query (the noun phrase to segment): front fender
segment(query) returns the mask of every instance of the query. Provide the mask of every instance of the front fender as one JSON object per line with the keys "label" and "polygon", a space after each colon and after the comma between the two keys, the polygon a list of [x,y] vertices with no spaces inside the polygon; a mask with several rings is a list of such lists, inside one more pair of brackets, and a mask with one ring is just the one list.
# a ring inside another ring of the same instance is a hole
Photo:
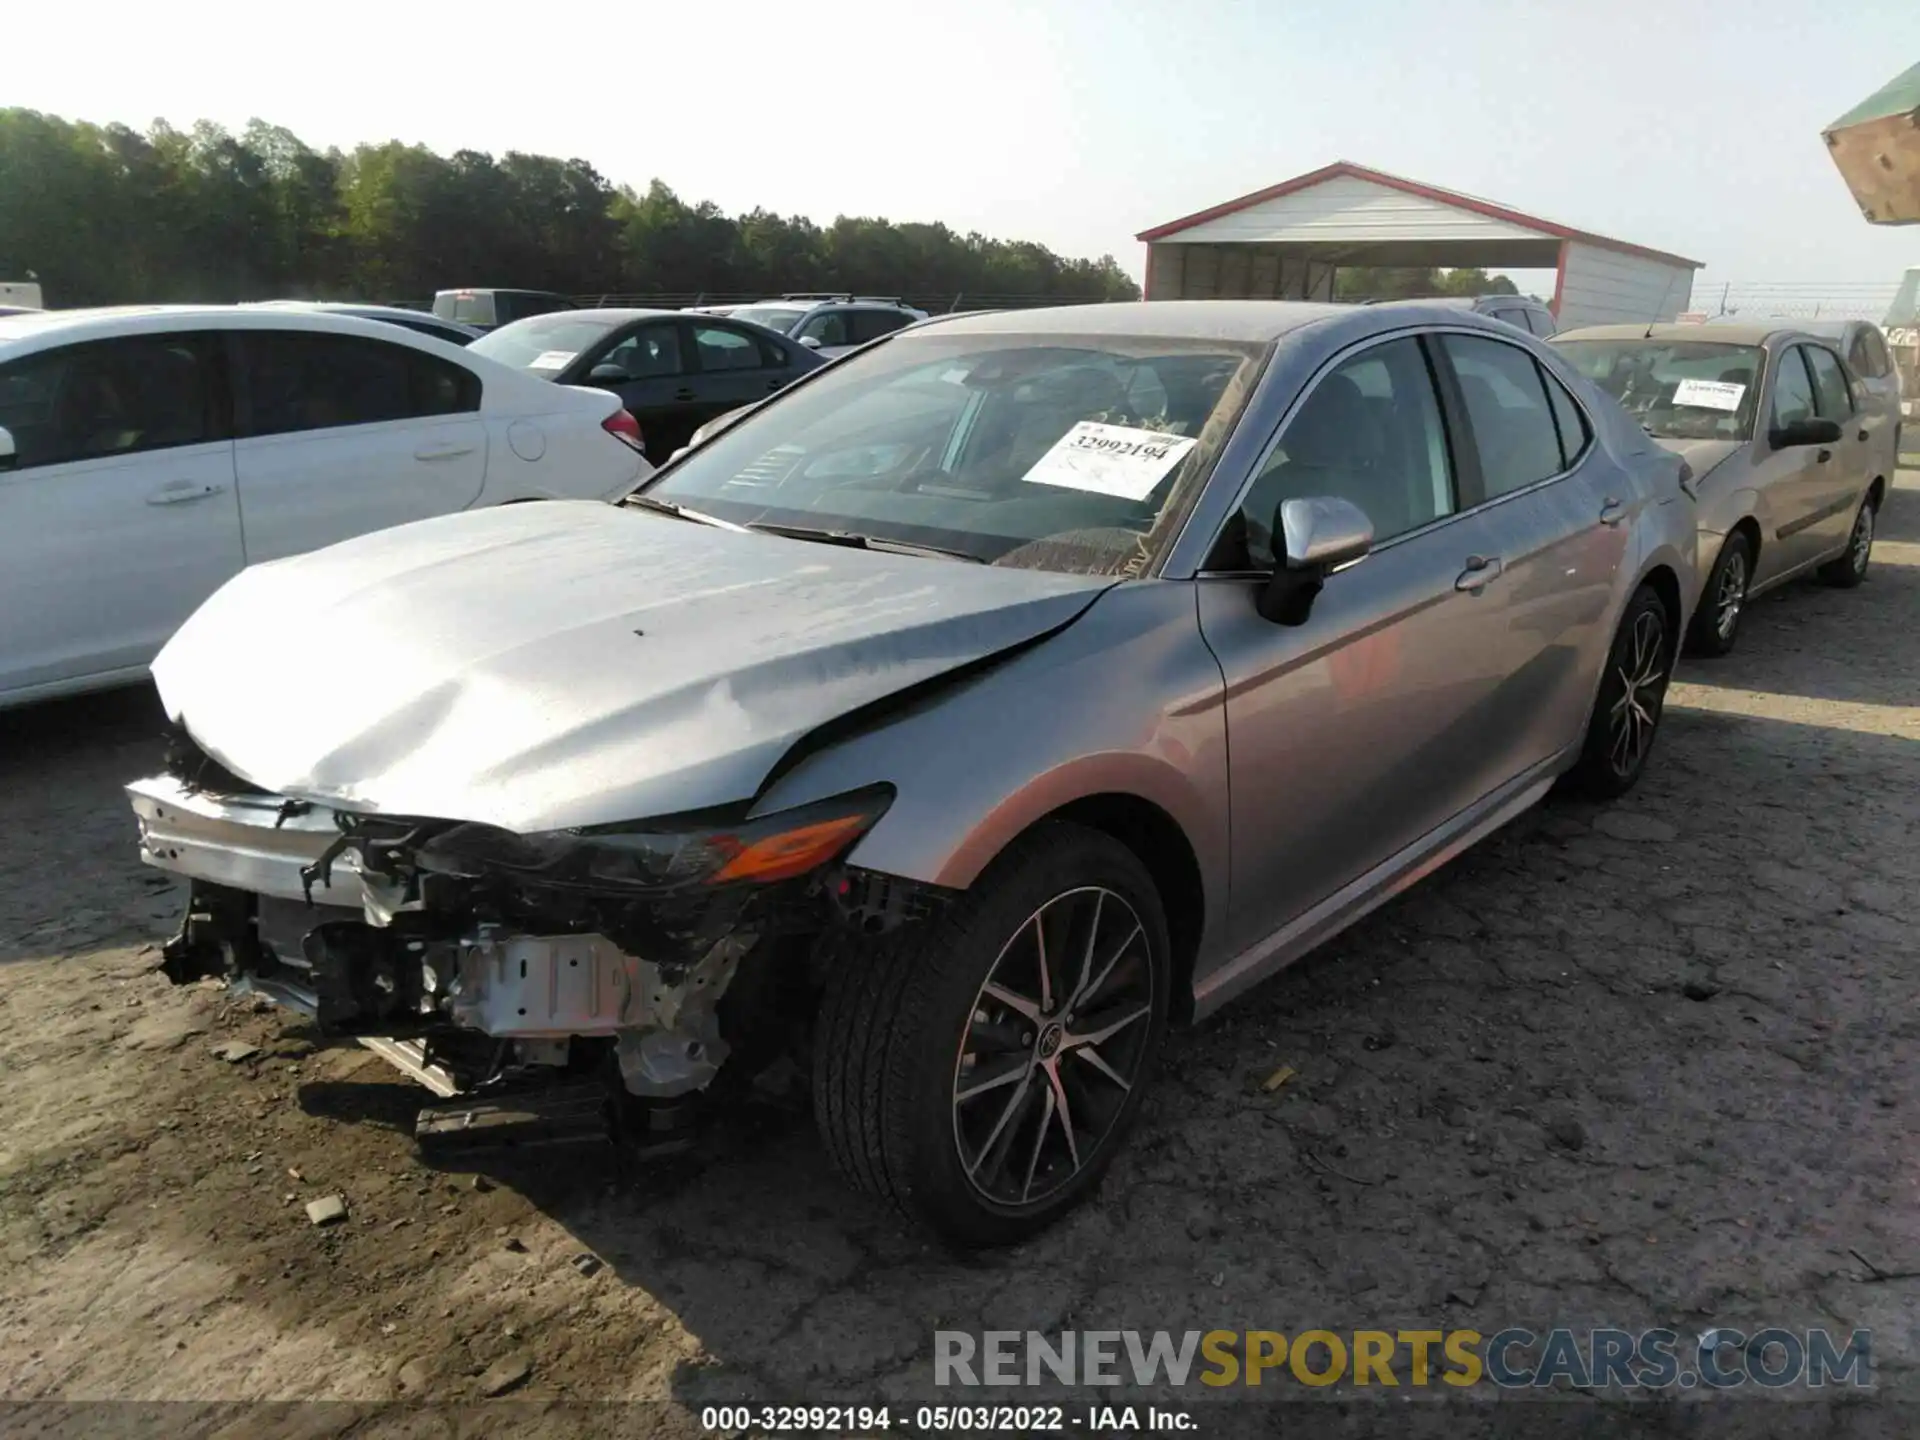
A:
{"label": "front fender", "polygon": [[1228,848],[1227,756],[1222,674],[1199,634],[1191,582],[1135,580],[1103,593],[1085,614],[1058,634],[986,671],[931,694],[800,761],[761,796],[755,813],[784,809],[878,782],[892,783],[898,795],[884,817],[849,855],[853,864],[940,886],[966,889],[1013,838],[1060,807],[1097,795],[1130,795],[1160,808],[1182,829],[1201,871],[1207,933],[1218,934],[1225,915]]}

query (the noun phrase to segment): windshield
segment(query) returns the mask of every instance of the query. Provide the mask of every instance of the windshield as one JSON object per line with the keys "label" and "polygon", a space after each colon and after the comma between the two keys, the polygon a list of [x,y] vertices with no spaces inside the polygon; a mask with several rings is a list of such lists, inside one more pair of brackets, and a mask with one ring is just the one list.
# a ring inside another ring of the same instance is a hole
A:
{"label": "windshield", "polygon": [[789,333],[793,327],[807,312],[798,308],[762,306],[752,306],[730,310],[730,318],[748,321],[784,333]]}
{"label": "windshield", "polygon": [[712,439],[673,468],[646,494],[732,523],[824,531],[952,551],[985,562],[1078,573],[1135,574],[1150,562],[1186,507],[1240,413],[1259,365],[1262,346],[1156,338],[929,334],[893,342],[843,361]]}
{"label": "windshield", "polygon": [[552,374],[566,367],[581,353],[601,341],[618,322],[611,318],[584,317],[576,312],[528,318],[500,328],[472,341],[469,350],[516,369]]}
{"label": "windshield", "polygon": [[1557,347],[1579,371],[1620,402],[1636,420],[1657,438],[1746,440],[1751,436],[1765,354],[1759,347],[1718,342],[1628,339],[1557,341]]}

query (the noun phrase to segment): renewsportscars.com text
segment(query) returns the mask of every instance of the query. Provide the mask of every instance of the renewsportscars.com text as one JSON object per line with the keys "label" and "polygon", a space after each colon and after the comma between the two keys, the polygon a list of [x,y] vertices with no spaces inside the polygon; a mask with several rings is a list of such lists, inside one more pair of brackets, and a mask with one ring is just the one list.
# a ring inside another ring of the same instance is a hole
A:
{"label": "renewsportscars.com text", "polygon": [[935,1383],[942,1386],[1169,1386],[1250,1387],[1265,1383],[1369,1386],[1542,1388],[1560,1384],[1586,1388],[1871,1387],[1871,1333],[1860,1329],[1839,1337],[1826,1330],[1720,1328],[1687,1337],[1671,1330],[1555,1329],[1541,1333],[1511,1327],[1488,1335],[1473,1330],[1234,1331],[935,1332]]}

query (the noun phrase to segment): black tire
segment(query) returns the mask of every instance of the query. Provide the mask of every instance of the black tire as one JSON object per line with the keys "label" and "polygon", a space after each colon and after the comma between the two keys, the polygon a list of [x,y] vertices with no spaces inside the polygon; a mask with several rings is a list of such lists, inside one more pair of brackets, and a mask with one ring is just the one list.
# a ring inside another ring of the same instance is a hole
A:
{"label": "black tire", "polygon": [[1687,647],[1690,654],[1706,657],[1721,657],[1731,652],[1734,647],[1751,580],[1753,555],[1751,542],[1745,532],[1735,531],[1724,543],[1707,578],[1689,633]]}
{"label": "black tire", "polygon": [[1833,588],[1855,588],[1863,582],[1867,574],[1877,515],[1871,494],[1862,501],[1849,536],[1847,548],[1842,555],[1822,566],[1817,573],[1819,579]]}
{"label": "black tire", "polygon": [[[1053,821],[1010,845],[973,887],[934,918],[879,941],[852,941],[833,956],[814,1036],[813,1089],[816,1122],[836,1168],[857,1188],[890,1202],[952,1245],[969,1249],[1013,1243],[1036,1233],[1082,1201],[1094,1189],[1137,1115],[1167,1025],[1171,953],[1163,908],[1152,879],[1132,851],[1101,831]],[[1100,1044],[1112,1055],[1089,1057],[1106,1074],[1117,1068],[1128,1081],[1117,1089],[1090,1065],[1075,1066],[1070,996],[1029,1023],[986,992],[990,978],[1004,991],[1019,988],[1009,969],[1045,921],[1043,911],[1069,924],[1054,945],[1077,973],[1073,991],[1124,997],[1116,1006],[1103,1001],[1084,1012],[1110,1024],[1119,1009],[1142,1014]],[[1030,1194],[1043,1151],[1057,1152],[1039,1177],[1053,1188],[1022,1202],[986,1193],[1003,1179],[1012,1152],[1032,1153],[1023,1173]],[[1073,1101],[1100,1132],[1083,1151],[1076,1136],[1073,1169],[1057,1163],[1065,1146],[1053,1091]],[[1001,1082],[970,1048],[989,1030],[997,1043],[989,1063],[1024,1074]],[[1083,958],[1097,948],[1114,954],[1091,990]],[[963,1152],[969,1129],[988,1132],[971,1169]],[[1069,923],[1090,904],[1093,917],[1082,932]],[[1078,933],[1104,944],[1074,946]],[[970,1077],[979,1093],[962,1099]]]}
{"label": "black tire", "polygon": [[[1666,605],[1652,585],[1642,585],[1630,600],[1610,649],[1580,758],[1568,776],[1568,787],[1592,799],[1613,799],[1628,792],[1638,780],[1652,751],[1672,669],[1671,627]],[[1630,723],[1632,747],[1622,764],[1623,742],[1618,725]]]}

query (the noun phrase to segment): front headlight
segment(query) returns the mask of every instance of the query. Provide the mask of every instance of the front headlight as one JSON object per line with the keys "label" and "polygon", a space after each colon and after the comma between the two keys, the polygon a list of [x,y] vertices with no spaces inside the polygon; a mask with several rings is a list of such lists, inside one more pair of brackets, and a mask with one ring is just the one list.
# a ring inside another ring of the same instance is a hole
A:
{"label": "front headlight", "polygon": [[658,828],[646,822],[524,835],[481,824],[459,824],[423,843],[415,857],[421,869],[462,878],[498,876],[556,888],[660,894],[696,887],[735,884],[770,884],[810,873],[840,856],[884,814],[893,797],[892,787],[878,786],[735,825]]}

